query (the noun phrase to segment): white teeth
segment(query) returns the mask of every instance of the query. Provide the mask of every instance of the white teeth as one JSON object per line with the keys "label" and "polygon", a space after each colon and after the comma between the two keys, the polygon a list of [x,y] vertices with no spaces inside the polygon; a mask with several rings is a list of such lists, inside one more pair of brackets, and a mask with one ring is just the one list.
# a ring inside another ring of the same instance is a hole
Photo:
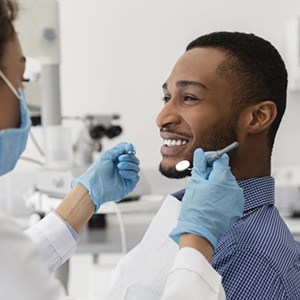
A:
{"label": "white teeth", "polygon": [[163,144],[169,147],[171,147],[184,145],[188,142],[185,140],[164,139],[163,142]]}

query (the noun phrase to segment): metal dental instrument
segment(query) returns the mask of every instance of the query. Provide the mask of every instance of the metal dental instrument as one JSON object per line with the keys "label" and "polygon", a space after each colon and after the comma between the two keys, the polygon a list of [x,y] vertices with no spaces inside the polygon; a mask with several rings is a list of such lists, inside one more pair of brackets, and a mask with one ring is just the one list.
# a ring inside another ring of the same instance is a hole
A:
{"label": "metal dental instrument", "polygon": [[192,168],[189,168],[190,164],[191,163],[187,160],[181,160],[183,161],[178,162],[175,167],[177,171],[181,172],[186,170],[190,170],[191,172]]}
{"label": "metal dental instrument", "polygon": [[[213,163],[216,159],[220,158],[224,153],[227,153],[232,150],[238,146],[238,142],[233,142],[233,143],[224,148],[220,150],[218,150],[209,155],[206,159],[208,164],[209,164]],[[188,167],[190,167],[190,162],[187,160],[183,160],[179,162],[178,162],[175,167],[177,171],[181,172],[187,170],[191,170],[193,169]]]}
{"label": "metal dental instrument", "polygon": [[127,154],[132,155],[136,155],[136,149],[133,145],[133,150],[128,151]]}
{"label": "metal dental instrument", "polygon": [[229,152],[230,151],[234,149],[238,146],[238,142],[233,142],[233,143],[226,147],[221,150],[218,150],[210,155],[211,156],[207,157],[207,163],[210,164],[214,161],[219,158],[224,154]]}

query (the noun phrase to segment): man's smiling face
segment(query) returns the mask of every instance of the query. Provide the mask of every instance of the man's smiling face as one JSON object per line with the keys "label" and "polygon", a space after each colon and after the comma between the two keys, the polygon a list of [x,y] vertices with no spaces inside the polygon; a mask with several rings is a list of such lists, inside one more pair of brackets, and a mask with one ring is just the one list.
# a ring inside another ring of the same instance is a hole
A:
{"label": "man's smiling face", "polygon": [[160,134],[163,140],[163,145],[161,148],[162,160],[160,164],[160,170],[163,175],[172,178],[180,178],[189,175],[191,171],[186,171],[181,173],[176,171],[175,166],[181,160],[186,159],[192,162],[195,149],[200,147],[207,151],[220,149],[237,140],[236,128],[237,124],[237,116],[232,109],[233,107],[232,102],[233,92],[229,81],[223,78],[218,74],[217,70],[220,64],[226,59],[224,54],[219,50],[211,48],[195,48],[184,53],[176,64],[169,77],[163,86],[164,100],[164,106],[157,118],[156,123],[160,130]]}

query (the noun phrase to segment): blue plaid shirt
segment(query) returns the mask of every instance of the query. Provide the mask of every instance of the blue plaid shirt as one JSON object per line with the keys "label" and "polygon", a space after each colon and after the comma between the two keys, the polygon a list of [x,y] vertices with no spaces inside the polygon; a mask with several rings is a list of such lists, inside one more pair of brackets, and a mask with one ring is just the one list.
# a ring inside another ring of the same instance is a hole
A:
{"label": "blue plaid shirt", "polygon": [[[274,195],[275,187],[273,177],[262,177],[244,180],[237,182],[243,190],[245,201],[244,217],[239,220],[219,239],[217,247],[212,260],[212,265],[223,278],[223,284],[226,294],[226,298],[230,300],[251,299],[268,300],[287,299],[291,300],[300,299],[300,244],[294,240],[292,235],[274,205]],[[174,194],[180,201],[185,191],[179,191]]]}

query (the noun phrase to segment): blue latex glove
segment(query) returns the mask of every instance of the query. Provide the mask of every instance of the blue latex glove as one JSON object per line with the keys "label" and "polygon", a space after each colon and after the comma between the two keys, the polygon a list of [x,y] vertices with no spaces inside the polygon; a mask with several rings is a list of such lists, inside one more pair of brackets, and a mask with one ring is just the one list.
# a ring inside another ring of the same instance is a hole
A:
{"label": "blue latex glove", "polygon": [[215,250],[218,239],[243,215],[244,201],[242,189],[238,185],[230,170],[229,163],[229,158],[226,153],[220,158],[214,161],[212,165],[207,165],[206,158],[207,153],[205,153],[199,148],[194,153],[193,166],[192,175],[187,185],[185,193],[182,200],[182,207],[179,216],[177,226],[169,235],[177,243],[179,243],[180,234],[187,233],[192,233],[205,238],[209,241]]}
{"label": "blue latex glove", "polygon": [[77,178],[72,180],[71,185],[73,187],[78,183],[82,184],[89,192],[92,200],[96,206],[96,212],[102,204],[109,201],[120,201],[129,193],[133,191],[139,179],[139,161],[135,154],[128,154],[128,153],[133,152],[135,153],[134,145],[123,142],[101,154],[95,162],[90,166],[88,170]]}

